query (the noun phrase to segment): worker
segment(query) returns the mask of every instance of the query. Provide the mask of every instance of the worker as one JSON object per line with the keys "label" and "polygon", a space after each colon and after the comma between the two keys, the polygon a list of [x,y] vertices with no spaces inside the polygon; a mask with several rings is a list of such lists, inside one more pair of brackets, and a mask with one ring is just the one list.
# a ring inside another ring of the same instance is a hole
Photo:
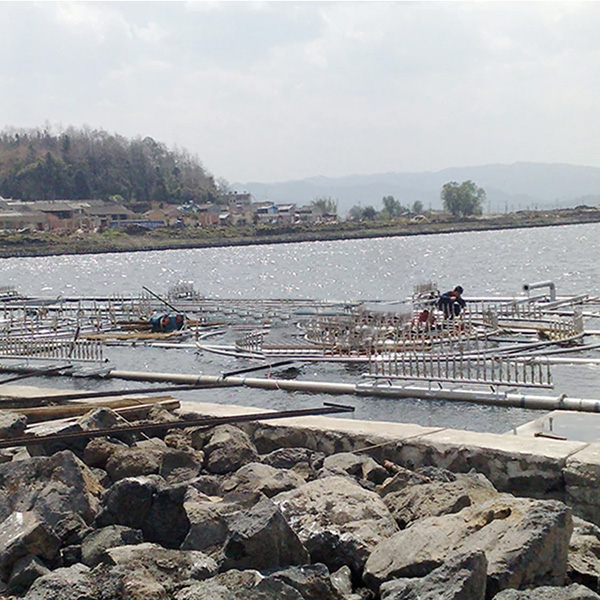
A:
{"label": "worker", "polygon": [[463,289],[460,285],[441,295],[436,306],[443,312],[445,319],[452,319],[460,315],[461,310],[466,307],[466,302],[462,297]]}
{"label": "worker", "polygon": [[435,322],[435,316],[432,309],[428,308],[424,308],[417,316],[417,326],[420,328],[429,328],[433,326]]}

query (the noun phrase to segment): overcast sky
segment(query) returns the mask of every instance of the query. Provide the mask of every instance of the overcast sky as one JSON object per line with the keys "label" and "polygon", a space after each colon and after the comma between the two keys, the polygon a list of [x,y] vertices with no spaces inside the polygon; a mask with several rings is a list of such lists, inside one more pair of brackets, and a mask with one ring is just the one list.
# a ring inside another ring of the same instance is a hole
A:
{"label": "overcast sky", "polygon": [[207,2],[24,2],[0,2],[0,128],[88,126],[129,137],[149,136],[171,148],[184,149],[197,156],[210,174],[231,182],[275,182],[321,175],[332,177],[389,172],[434,171],[449,167],[525,161],[556,162],[600,166],[600,2]]}

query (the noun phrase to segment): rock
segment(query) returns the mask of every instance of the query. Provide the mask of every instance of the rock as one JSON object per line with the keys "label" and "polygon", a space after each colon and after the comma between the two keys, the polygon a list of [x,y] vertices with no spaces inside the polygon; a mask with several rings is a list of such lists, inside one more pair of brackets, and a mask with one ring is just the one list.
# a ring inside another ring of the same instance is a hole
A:
{"label": "rock", "polygon": [[186,485],[167,485],[161,477],[152,475],[145,477],[133,477],[120,480],[110,487],[102,501],[102,507],[95,522],[98,527],[116,524],[142,530],[145,540],[162,544],[167,548],[177,548],[186,537],[189,527],[189,522],[183,506],[186,490]]}
{"label": "rock", "polygon": [[96,520],[96,527],[102,527],[115,524],[127,526],[136,529],[141,529],[148,519],[152,506],[154,496],[163,480],[158,476],[150,476],[146,477],[132,477],[119,480],[108,489],[102,500],[102,504]]}
{"label": "rock", "polygon": [[238,491],[260,492],[270,498],[282,492],[294,489],[306,483],[304,479],[292,471],[287,469],[277,469],[268,465],[259,463],[250,463],[237,470],[223,486],[223,491],[228,492],[233,490]]}
{"label": "rock", "polygon": [[380,585],[381,600],[485,600],[487,560],[483,551],[475,551],[453,556],[441,566],[422,578],[395,579]]}
{"label": "rock", "polygon": [[228,502],[220,498],[209,497],[193,489],[189,489],[184,500],[184,509],[190,524],[186,538],[181,545],[181,549],[192,550],[200,550],[211,556],[220,554],[229,534],[227,522],[228,516],[242,509],[241,505],[235,502]]}
{"label": "rock", "polygon": [[223,548],[223,569],[248,569],[265,570],[283,566],[304,564],[309,562],[308,552],[287,522],[276,505],[265,498],[255,505],[248,509],[235,512],[228,516],[227,521],[228,536]]}
{"label": "rock", "polygon": [[259,572],[251,570],[241,571],[233,569],[225,572],[220,573],[213,577],[185,588],[181,590],[174,596],[175,600],[251,600],[255,598],[263,600],[268,600],[263,596],[255,596],[256,591],[256,587],[263,577]]}
{"label": "rock", "polygon": [[568,562],[568,575],[571,581],[577,582],[584,585],[593,590],[600,591],[600,528],[593,524],[578,518],[574,517],[574,528],[569,547]]}
{"label": "rock", "polygon": [[314,451],[314,447],[311,447],[309,441],[312,436],[311,432],[302,428],[297,428],[265,424],[259,424],[254,433],[253,440],[256,447],[261,454],[266,454],[284,448],[309,448]]}
{"label": "rock", "polygon": [[565,580],[568,545],[572,530],[571,510],[560,502],[518,498],[500,493],[496,499],[466,508],[456,514],[433,517],[417,521],[410,527],[379,543],[369,557],[365,567],[364,581],[375,590],[384,582],[398,577],[423,577],[439,566],[453,554],[482,549],[488,561],[487,595],[491,596],[504,588],[540,585],[562,585]]}
{"label": "rock", "polygon": [[143,536],[141,530],[135,529],[120,525],[111,525],[106,527],[92,531],[83,541],[81,548],[81,562],[89,567],[93,567],[100,563],[104,552],[108,549],[114,547],[139,544],[143,542]]}
{"label": "rock", "polygon": [[325,455],[306,448],[296,447],[291,448],[278,448],[261,457],[261,463],[277,468],[292,469],[298,465],[302,464],[315,469],[321,468]]}
{"label": "rock", "polygon": [[160,467],[164,450],[164,446],[157,444],[156,445],[146,446],[121,447],[114,450],[108,458],[105,467],[112,481],[117,481],[124,478],[155,474],[159,472]]}
{"label": "rock", "polygon": [[420,475],[413,471],[386,461],[389,466],[389,468],[393,470],[394,474],[393,476],[385,480],[378,490],[379,494],[383,497],[391,493],[403,490],[408,484],[431,483],[431,479],[423,475]]}
{"label": "rock", "polygon": [[175,415],[168,409],[158,404],[154,404],[150,409],[147,417],[147,421],[151,423],[170,423],[178,421],[180,419]]}
{"label": "rock", "polygon": [[258,453],[256,448],[246,433],[240,429],[230,425],[222,425],[214,428],[211,436],[203,448],[205,455],[205,468],[211,473],[223,474],[233,472],[237,470],[244,465],[249,463],[258,461]]}
{"label": "rock", "polygon": [[378,485],[383,483],[389,476],[389,472],[382,466],[369,456],[356,454],[347,452],[330,455],[326,457],[323,462],[323,471],[332,475],[347,474],[355,478],[360,481],[367,481]]}
{"label": "rock", "polygon": [[39,558],[30,554],[24,556],[17,560],[13,567],[12,572],[8,581],[8,590],[13,593],[22,594],[27,590],[36,579],[50,572],[50,571]]}
{"label": "rock", "polygon": [[163,439],[167,447],[177,449],[200,449],[204,442],[198,444],[198,448],[193,447],[191,441],[191,433],[187,432],[184,430],[174,429],[176,430],[169,430],[165,435]]}
{"label": "rock", "polygon": [[10,411],[0,410],[0,439],[10,439],[23,436],[27,425],[27,418],[20,414]]}
{"label": "rock", "polygon": [[80,516],[87,524],[92,521],[99,509],[99,498],[104,490],[87,466],[70,451],[63,451],[48,457],[36,457],[0,465],[0,522],[14,512],[34,511],[48,527],[54,527],[58,522],[74,513]]}
{"label": "rock", "polygon": [[51,531],[39,518],[37,514],[31,511],[25,512],[14,512],[0,524],[0,579],[6,579],[16,561],[23,556],[30,554],[48,559],[52,559],[57,555],[60,545],[58,538]]}
{"label": "rock", "polygon": [[349,567],[345,565],[330,575],[330,578],[333,585],[343,598],[347,598],[352,595],[352,590],[351,571]]}
{"label": "rock", "polygon": [[279,506],[285,517],[306,547],[310,554],[312,562],[321,562],[333,571],[345,565],[349,566],[355,574],[360,574],[370,553],[378,543],[398,531],[397,525],[380,497],[375,493],[364,489],[356,483],[344,477],[329,477],[308,483],[295,490],[282,493],[274,497],[273,501]]}
{"label": "rock", "polygon": [[240,571],[233,569],[219,574],[212,578],[183,589],[174,596],[175,600],[342,600],[343,596],[332,586],[327,569],[322,565],[308,565],[300,567],[291,567],[271,572],[265,576],[255,571],[250,570]]}
{"label": "rock", "polygon": [[80,515],[74,513],[66,516],[54,526],[53,530],[63,546],[68,545],[74,545],[81,544],[84,537],[90,533],[92,529],[83,519]]}
{"label": "rock", "polygon": [[[104,407],[98,407],[91,410],[77,420],[77,423],[83,431],[88,431],[104,429],[108,429],[125,425],[125,420],[120,415],[110,408]],[[132,433],[118,433],[119,438],[128,444],[133,442]]]}
{"label": "rock", "polygon": [[544,586],[529,590],[518,591],[513,589],[502,591],[494,596],[492,600],[600,600],[600,596],[584,586],[577,584],[573,584],[566,587],[556,587]]}
{"label": "rock", "polygon": [[498,494],[494,487],[484,478],[462,474],[458,474],[454,481],[432,481],[428,483],[408,485],[400,491],[389,493],[384,498],[385,503],[401,529],[405,528],[415,521],[432,516],[455,513],[474,503],[490,500]]}
{"label": "rock", "polygon": [[35,580],[24,597],[27,600],[82,600],[83,598],[93,600],[100,597],[92,594],[92,588],[89,568],[79,563],[67,568],[60,568],[40,577]]}
{"label": "rock", "polygon": [[272,573],[261,582],[258,587],[264,590],[268,589],[269,580],[276,582],[281,582],[297,591],[302,599],[327,600],[342,600],[342,596],[332,583],[329,572],[325,565],[321,564],[313,564],[300,567],[291,567],[281,570]]}
{"label": "rock", "polygon": [[[91,410],[76,421],[62,426],[56,433],[80,433],[86,431],[105,429],[123,425],[123,420],[116,412],[104,407],[100,407]],[[90,442],[85,438],[74,440],[48,440],[34,444],[31,444],[28,448],[32,456],[49,456],[58,452],[66,450],[72,451],[78,456],[83,458],[86,446]],[[132,434],[128,433],[120,433],[115,435],[115,437],[127,443],[131,443],[134,438]]]}
{"label": "rock", "polygon": [[215,475],[201,475],[187,482],[188,486],[208,496],[223,496],[222,483],[223,478]]}
{"label": "rock", "polygon": [[204,452],[195,450],[190,447],[186,448],[168,448],[163,452],[160,466],[159,473],[167,482],[172,483],[187,481],[197,477],[200,473],[204,459]]}
{"label": "rock", "polygon": [[62,547],[60,551],[60,556],[61,566],[68,567],[81,562],[81,545],[77,544]]}
{"label": "rock", "polygon": [[471,501],[463,486],[452,483],[444,484],[434,482],[426,484],[411,486],[401,491],[388,494],[383,500],[401,529],[405,528],[415,521],[427,517],[455,513],[471,505]]}
{"label": "rock", "polygon": [[[201,580],[214,576],[217,572],[217,565],[215,561],[199,551],[189,551],[166,549],[156,544],[146,543],[135,545],[129,545],[107,549],[103,556],[103,562],[110,567],[111,572],[127,577],[128,583],[131,587],[147,582],[161,586],[169,594],[181,587],[191,580]],[[133,578],[138,579],[136,583]]]}
{"label": "rock", "polygon": [[127,445],[119,441],[101,437],[102,438],[94,438],[86,444],[83,454],[83,461],[90,467],[96,467],[106,470],[106,465],[108,460],[116,450],[127,447]]}
{"label": "rock", "polygon": [[145,540],[158,543],[168,548],[178,548],[188,534],[190,524],[183,506],[187,488],[186,484],[162,485],[153,498],[147,521],[142,525]]}

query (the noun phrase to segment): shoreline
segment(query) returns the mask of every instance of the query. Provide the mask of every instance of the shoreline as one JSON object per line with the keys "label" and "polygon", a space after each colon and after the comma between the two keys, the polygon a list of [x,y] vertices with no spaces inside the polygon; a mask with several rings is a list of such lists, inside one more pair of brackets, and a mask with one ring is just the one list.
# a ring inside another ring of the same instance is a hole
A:
{"label": "shoreline", "polygon": [[227,247],[325,241],[336,241],[460,233],[479,231],[495,231],[511,229],[524,229],[596,223],[600,222],[600,210],[561,209],[556,211],[534,212],[523,216],[514,214],[491,218],[481,218],[457,221],[410,223],[395,227],[380,226],[376,228],[362,227],[352,230],[343,228],[309,232],[303,231],[250,237],[246,236],[214,239],[170,238],[150,239],[146,236],[130,235],[127,239],[108,242],[91,238],[85,239],[79,238],[56,242],[44,240],[34,241],[25,239],[12,242],[10,247],[0,238],[0,258],[14,258],[90,254],[99,254],[209,248],[223,248]]}

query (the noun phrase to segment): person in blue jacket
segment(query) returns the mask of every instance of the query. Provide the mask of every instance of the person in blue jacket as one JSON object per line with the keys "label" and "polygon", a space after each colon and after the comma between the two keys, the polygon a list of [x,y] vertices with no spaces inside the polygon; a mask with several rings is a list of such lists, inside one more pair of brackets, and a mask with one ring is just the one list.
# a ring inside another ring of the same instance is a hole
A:
{"label": "person in blue jacket", "polygon": [[460,285],[441,295],[436,306],[444,313],[444,318],[449,319],[459,316],[461,311],[466,307],[466,302],[462,297],[463,289]]}

